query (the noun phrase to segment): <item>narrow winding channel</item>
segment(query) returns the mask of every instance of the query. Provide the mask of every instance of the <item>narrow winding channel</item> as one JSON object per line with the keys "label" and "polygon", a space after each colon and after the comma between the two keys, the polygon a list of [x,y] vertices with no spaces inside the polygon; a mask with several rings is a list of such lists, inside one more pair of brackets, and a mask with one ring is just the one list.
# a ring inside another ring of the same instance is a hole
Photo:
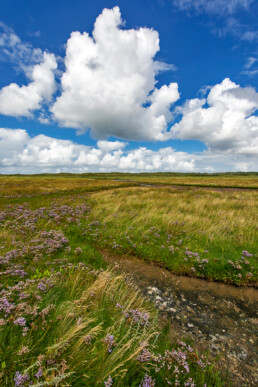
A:
{"label": "narrow winding channel", "polygon": [[223,373],[229,373],[233,386],[258,386],[257,338],[258,318],[257,312],[258,308],[258,290],[250,287],[236,287],[217,282],[211,282],[201,279],[175,275],[165,269],[152,265],[132,256],[125,255],[121,256],[113,255],[106,251],[102,251],[103,258],[118,271],[129,275],[132,281],[138,286],[142,293],[151,299],[159,310],[162,317],[171,322],[170,336],[172,341],[178,338],[186,338],[191,337],[200,351],[209,350],[211,358],[218,358],[219,367]]}

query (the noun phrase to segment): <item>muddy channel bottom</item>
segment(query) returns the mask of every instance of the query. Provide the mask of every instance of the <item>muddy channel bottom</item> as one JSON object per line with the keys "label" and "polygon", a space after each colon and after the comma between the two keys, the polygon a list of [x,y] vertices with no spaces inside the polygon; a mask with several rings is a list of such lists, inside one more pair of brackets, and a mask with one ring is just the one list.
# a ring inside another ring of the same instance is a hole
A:
{"label": "muddy channel bottom", "polygon": [[135,257],[126,255],[121,256],[113,255],[108,252],[102,251],[103,258],[118,271],[128,274],[144,295],[150,298],[159,310],[161,315],[171,322],[171,340],[191,337],[200,351],[209,350],[211,357],[219,357],[219,367],[223,373],[228,373],[234,386],[258,386],[257,338],[258,318],[257,312],[258,308],[258,290],[253,288],[240,288],[216,282],[211,282],[201,279],[175,275],[164,269],[147,263]]}

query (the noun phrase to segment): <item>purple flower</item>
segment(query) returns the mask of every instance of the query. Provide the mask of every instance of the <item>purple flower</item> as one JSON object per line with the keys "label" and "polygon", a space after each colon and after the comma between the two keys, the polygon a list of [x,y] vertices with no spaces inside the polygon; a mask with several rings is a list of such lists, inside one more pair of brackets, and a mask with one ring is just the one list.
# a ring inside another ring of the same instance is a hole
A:
{"label": "purple flower", "polygon": [[37,287],[39,289],[43,291],[46,291],[46,285],[42,282],[40,282]]}
{"label": "purple flower", "polygon": [[105,339],[105,342],[107,345],[108,352],[110,353],[112,352],[112,348],[115,346],[115,342],[114,337],[115,336],[111,335],[108,334]]}
{"label": "purple flower", "polygon": [[23,330],[22,336],[26,336],[29,329],[28,327],[24,327]]}
{"label": "purple flower", "polygon": [[112,376],[109,376],[107,381],[104,381],[105,387],[111,387],[113,383],[113,381],[111,377]]}
{"label": "purple flower", "polygon": [[17,318],[14,322],[15,325],[19,325],[23,327],[26,325],[26,319],[23,317],[19,317],[21,318]]}
{"label": "purple flower", "polygon": [[155,385],[155,380],[152,380],[151,376],[150,376],[146,374],[140,386],[138,387],[154,387]]}
{"label": "purple flower", "polygon": [[151,359],[152,355],[150,351],[146,348],[143,348],[142,352],[139,356],[138,354],[137,360],[141,362],[141,363],[146,362],[147,362]]}
{"label": "purple flower", "polygon": [[138,309],[132,309],[127,312],[124,312],[124,316],[127,318],[131,318],[133,323],[139,323],[144,326],[145,325],[149,325],[149,321],[150,317],[149,313],[145,312],[142,312]]}
{"label": "purple flower", "polygon": [[206,367],[205,366],[205,364],[201,361],[203,360],[199,360],[198,362],[197,360],[197,364],[202,368]]}
{"label": "purple flower", "polygon": [[4,298],[0,298],[0,312],[3,311],[6,315],[11,313],[12,310],[15,309],[15,305],[14,304],[9,302],[6,298],[2,297]]}
{"label": "purple flower", "polygon": [[42,368],[39,368],[37,374],[36,372],[35,376],[38,380],[43,374]]}
{"label": "purple flower", "polygon": [[243,250],[242,253],[243,256],[246,257],[251,257],[254,256],[247,251]]}
{"label": "purple flower", "polygon": [[29,380],[28,374],[22,375],[24,374],[21,374],[18,370],[15,374],[14,383],[15,381],[15,386],[18,386],[23,387],[24,383]]}

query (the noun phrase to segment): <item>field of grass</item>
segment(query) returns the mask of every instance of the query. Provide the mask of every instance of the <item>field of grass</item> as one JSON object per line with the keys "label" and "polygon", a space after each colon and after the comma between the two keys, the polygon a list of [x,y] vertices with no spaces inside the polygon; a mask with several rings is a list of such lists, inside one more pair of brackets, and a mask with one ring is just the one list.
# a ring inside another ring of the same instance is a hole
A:
{"label": "field of grass", "polygon": [[0,385],[7,386],[112,386],[162,386],[166,385],[213,386],[224,385],[214,364],[210,364],[204,354],[198,354],[192,342],[170,343],[168,337],[169,327],[161,323],[154,306],[142,296],[127,278],[113,273],[103,260],[98,248],[108,249],[117,254],[122,252],[136,255],[147,261],[154,261],[169,268],[175,272],[221,280],[237,284],[253,284],[257,277],[257,228],[255,224],[257,209],[257,194],[256,190],[226,192],[208,191],[200,188],[183,190],[178,189],[143,187],[129,187],[133,184],[68,175],[70,176],[0,177]]}
{"label": "field of grass", "polygon": [[71,175],[65,176],[61,175],[31,176],[18,176],[20,175],[12,176],[0,176],[0,199],[8,199],[20,197],[22,198],[29,197],[41,194],[43,195],[56,194],[63,195],[73,193],[79,194],[80,193],[96,191],[127,186],[132,186],[136,184],[126,182],[108,181],[104,179],[94,179],[88,178],[86,179],[76,175]]}
{"label": "field of grass", "polygon": [[129,253],[140,257],[148,261],[154,261],[170,269],[174,272],[213,279],[236,284],[252,283],[257,281],[257,251],[258,241],[257,234],[258,192],[248,191],[223,192],[209,191],[202,189],[186,190],[162,188],[143,188],[138,187],[93,194],[90,199],[92,208],[91,216],[94,221],[87,229],[87,233],[95,233],[96,241],[102,246],[118,253]]}

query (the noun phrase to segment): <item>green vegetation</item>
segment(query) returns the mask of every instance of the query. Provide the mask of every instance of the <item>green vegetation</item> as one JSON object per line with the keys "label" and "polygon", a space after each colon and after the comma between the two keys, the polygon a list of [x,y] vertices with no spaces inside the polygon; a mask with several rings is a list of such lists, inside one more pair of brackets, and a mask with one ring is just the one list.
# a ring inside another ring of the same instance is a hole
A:
{"label": "green vegetation", "polygon": [[257,235],[258,191],[219,191],[199,189],[183,190],[179,189],[155,188],[141,188],[128,188],[118,191],[114,190],[109,192],[93,194],[90,199],[92,208],[91,217],[93,222],[88,227],[85,235],[94,235],[95,241],[100,245],[117,253],[129,253],[142,258],[147,261],[154,261],[177,273],[184,274],[218,280],[239,285],[247,283],[251,284],[257,282],[257,252],[258,240]]}
{"label": "green vegetation", "polygon": [[222,280],[239,284],[253,284],[257,275],[255,249],[257,245],[255,219],[257,211],[257,191],[241,191],[220,192],[201,189],[178,189],[143,187],[134,187],[135,183],[109,181],[105,178],[95,179],[84,176],[1,176],[0,181],[0,276],[0,384],[8,386],[72,385],[77,386],[151,386],[174,385],[219,386],[223,385],[216,367],[203,355],[197,353],[192,342],[170,343],[168,337],[169,328],[161,324],[155,309],[125,277],[115,274],[107,266],[98,250],[101,246],[118,254],[122,252],[136,255],[146,260],[153,260],[176,272]]}

